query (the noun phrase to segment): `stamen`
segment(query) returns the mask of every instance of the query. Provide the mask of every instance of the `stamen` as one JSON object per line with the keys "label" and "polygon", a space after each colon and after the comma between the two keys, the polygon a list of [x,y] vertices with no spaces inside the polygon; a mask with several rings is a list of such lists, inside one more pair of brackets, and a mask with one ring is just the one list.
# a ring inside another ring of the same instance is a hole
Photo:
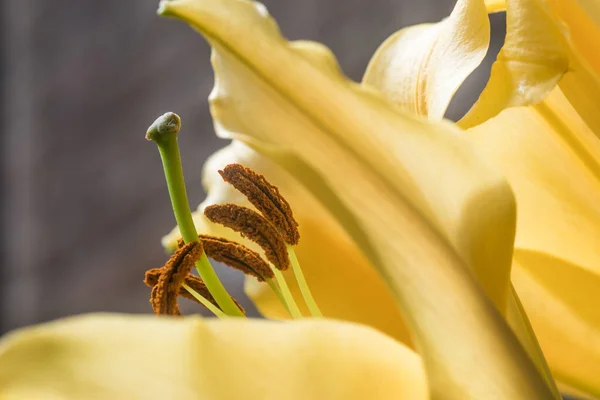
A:
{"label": "stamen", "polygon": [[225,264],[246,274],[254,276],[260,281],[264,281],[274,276],[273,272],[269,265],[263,260],[260,254],[242,245],[224,238],[215,237],[213,236],[200,234],[199,237],[204,247],[207,256],[217,261]]}
{"label": "stamen", "polygon": [[[184,282],[181,286],[187,286],[191,289],[214,305],[220,310],[220,308],[214,298],[209,291],[202,279],[189,273],[185,278]],[[164,267],[159,268],[154,268],[146,271],[145,276],[144,283],[148,286],[154,289],[158,282],[161,275],[164,271]],[[193,294],[186,290],[180,290],[179,295],[195,302],[205,307],[207,306],[197,299]],[[233,301],[240,309],[245,315],[245,309],[232,297]]]}
{"label": "stamen", "polygon": [[177,301],[182,284],[194,265],[195,261],[199,259],[203,252],[202,246],[200,242],[191,242],[176,251],[164,266],[156,284],[152,289],[150,302],[151,302],[155,314],[181,315]]}
{"label": "stamen", "polygon": [[[199,238],[202,242],[207,255],[215,260],[242,271],[246,274],[254,276],[260,281],[265,281],[287,310],[294,316],[294,312],[298,307],[294,304],[291,308],[289,304],[292,299],[290,294],[289,299],[282,294],[286,289],[289,293],[285,280],[280,280],[284,277],[276,275],[276,271],[281,275],[279,271],[268,263],[264,261],[260,255],[252,250],[236,242],[230,241],[228,239],[215,237],[208,235],[198,234]],[[178,247],[182,247],[185,244],[181,238],[178,242]],[[297,313],[299,315],[299,309]]]}
{"label": "stamen", "polygon": [[268,220],[277,228],[284,238],[287,243],[294,245],[298,243],[300,237],[298,229],[298,222],[294,219],[292,210],[289,204],[280,193],[277,187],[269,183],[264,176],[257,173],[250,169],[238,164],[229,164],[222,170],[218,171],[222,178],[247,197],[251,204],[259,210],[267,220]]}
{"label": "stamen", "polygon": [[282,236],[272,224],[258,213],[248,208],[229,203],[219,205],[213,205],[206,207],[204,212],[207,218],[211,221],[228,227],[239,233],[244,237],[255,242],[264,249],[266,258],[280,270],[286,270],[290,264],[284,240]]}

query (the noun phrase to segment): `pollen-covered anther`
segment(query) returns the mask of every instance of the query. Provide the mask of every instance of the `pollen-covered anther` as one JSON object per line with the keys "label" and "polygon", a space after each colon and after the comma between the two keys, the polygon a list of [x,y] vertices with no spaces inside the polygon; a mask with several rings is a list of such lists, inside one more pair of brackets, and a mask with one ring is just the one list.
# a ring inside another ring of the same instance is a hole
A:
{"label": "pollen-covered anther", "polygon": [[191,242],[178,249],[161,269],[156,283],[152,289],[150,301],[154,311],[157,314],[181,315],[177,301],[181,288],[182,283],[184,283],[186,278],[193,267],[196,260],[200,258],[203,252],[202,244],[199,242]]}
{"label": "pollen-covered anther", "polygon": [[[202,279],[189,273],[185,278],[184,282],[186,285],[206,299],[218,308],[220,308],[206,286]],[[164,272],[164,267],[159,268],[154,268],[146,271],[145,276],[144,283],[148,286],[154,289],[158,282],[160,275]],[[179,295],[195,302],[206,308],[201,302],[184,288],[181,288]],[[245,314],[244,308],[232,297],[232,299],[241,311]]]}
{"label": "pollen-covered anther", "polygon": [[290,264],[286,247],[283,237],[275,227],[266,219],[258,213],[246,207],[230,203],[213,205],[205,207],[204,214],[211,221],[225,226],[239,233],[244,237],[255,242],[264,250],[266,258],[277,268],[281,270],[286,270]]}
{"label": "pollen-covered anther", "polygon": [[298,224],[293,215],[292,209],[287,201],[280,193],[278,188],[267,181],[264,176],[257,173],[250,169],[239,164],[229,164],[224,169],[219,171],[222,178],[247,197],[250,203],[260,211],[266,219],[270,221],[280,232],[287,243],[295,246],[298,242],[300,237],[298,229]]}
{"label": "pollen-covered anther", "polygon": [[199,236],[208,257],[216,261],[221,262],[248,275],[254,276],[260,281],[267,279],[273,278],[274,274],[267,262],[263,260],[259,253],[252,250],[247,247],[233,241],[227,239],[201,234]]}

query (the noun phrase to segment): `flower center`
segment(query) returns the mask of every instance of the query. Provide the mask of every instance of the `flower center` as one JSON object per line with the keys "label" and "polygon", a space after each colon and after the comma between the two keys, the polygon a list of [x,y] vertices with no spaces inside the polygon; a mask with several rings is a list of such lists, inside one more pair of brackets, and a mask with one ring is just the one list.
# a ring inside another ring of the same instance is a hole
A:
{"label": "flower center", "polygon": [[[208,258],[218,261],[267,283],[277,297],[293,318],[303,318],[282,273],[291,267],[307,307],[313,317],[321,317],[322,313],[315,302],[301,269],[293,247],[300,239],[297,222],[289,204],[274,185],[270,184],[263,176],[239,164],[230,164],[219,172],[223,180],[245,195],[258,212],[247,207],[229,203],[212,205],[205,209],[205,216],[210,220],[238,232],[244,237],[258,244],[264,252],[266,260],[258,253],[234,241],[203,234],[198,235],[191,216],[181,164],[177,136],[181,125],[179,117],[173,113],[167,113],[157,119],[147,131],[146,138],[156,143],[160,153],[173,209],[182,237],[177,250],[163,267],[146,271],[145,283],[152,288],[150,301],[156,314],[181,315],[177,303],[177,297],[181,295],[196,301],[210,310],[218,317],[244,316],[244,310],[228,293],[217,276]],[[192,276],[191,271],[194,263],[200,277]]]}

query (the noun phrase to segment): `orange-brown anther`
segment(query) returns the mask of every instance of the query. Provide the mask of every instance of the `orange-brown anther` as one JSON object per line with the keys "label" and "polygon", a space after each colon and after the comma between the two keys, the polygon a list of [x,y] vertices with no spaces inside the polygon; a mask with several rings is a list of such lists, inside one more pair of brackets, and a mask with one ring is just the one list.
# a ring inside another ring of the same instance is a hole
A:
{"label": "orange-brown anther", "polygon": [[261,258],[260,254],[238,243],[222,238],[202,234],[198,236],[202,243],[208,257],[225,264],[246,274],[254,276],[260,281],[274,277],[273,271],[268,264]]}
{"label": "orange-brown anther", "polygon": [[[163,267],[156,283],[153,287],[150,300],[155,314],[181,315],[177,301],[181,287],[195,263],[201,257],[203,250],[201,242],[191,242],[178,249]],[[146,279],[149,278],[147,273]]]}
{"label": "orange-brown anther", "polygon": [[250,169],[239,164],[230,164],[218,172],[224,180],[229,183],[248,198],[251,204],[255,206],[263,215],[267,219],[279,230],[286,242],[292,245],[296,245],[300,238],[297,221],[294,219],[292,210],[289,204],[280,193],[277,187],[269,183],[264,176],[257,173]]}
{"label": "orange-brown anther", "polygon": [[204,212],[207,218],[212,222],[221,224],[238,232],[243,236],[255,242],[264,249],[266,258],[277,268],[281,270],[286,270],[290,264],[284,240],[282,236],[274,226],[267,220],[259,214],[251,209],[230,203],[219,205],[213,205],[206,207]]}

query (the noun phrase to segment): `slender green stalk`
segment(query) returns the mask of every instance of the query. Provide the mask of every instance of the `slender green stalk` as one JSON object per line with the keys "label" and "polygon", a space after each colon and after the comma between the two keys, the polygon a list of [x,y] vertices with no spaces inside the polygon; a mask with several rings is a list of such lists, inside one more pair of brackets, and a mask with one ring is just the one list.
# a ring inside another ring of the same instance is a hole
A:
{"label": "slender green stalk", "polygon": [[299,264],[296,254],[291,245],[285,244],[287,249],[293,271],[304,299],[308,308],[310,312],[313,317],[321,317],[323,316],[313,297]]}
{"label": "slender green stalk", "polygon": [[215,315],[219,318],[225,318],[228,316],[212,303],[204,297],[198,293],[190,287],[183,282],[182,287],[186,290],[195,298]]}
{"label": "slender green stalk", "polygon": [[285,299],[283,296],[281,291],[276,282],[269,278],[265,279],[265,280],[271,289],[275,294],[280,302],[282,303],[290,315],[291,316],[292,315]]}
{"label": "slender green stalk", "polygon": [[284,300],[283,304],[287,307],[290,313],[294,319],[299,319],[303,317],[293,297],[282,273],[278,269],[271,265],[271,267],[274,271],[275,279],[279,286]]}
{"label": "slender green stalk", "polygon": [[[185,243],[198,241],[197,232],[191,214],[183,174],[177,137],[181,124],[180,118],[175,113],[166,113],[155,121],[146,133],[146,138],[153,141],[157,144],[161,158],[174,214],[182,236]],[[196,269],[220,308],[229,316],[244,316],[243,312],[236,305],[219,279],[204,252],[202,257],[196,264]]]}

